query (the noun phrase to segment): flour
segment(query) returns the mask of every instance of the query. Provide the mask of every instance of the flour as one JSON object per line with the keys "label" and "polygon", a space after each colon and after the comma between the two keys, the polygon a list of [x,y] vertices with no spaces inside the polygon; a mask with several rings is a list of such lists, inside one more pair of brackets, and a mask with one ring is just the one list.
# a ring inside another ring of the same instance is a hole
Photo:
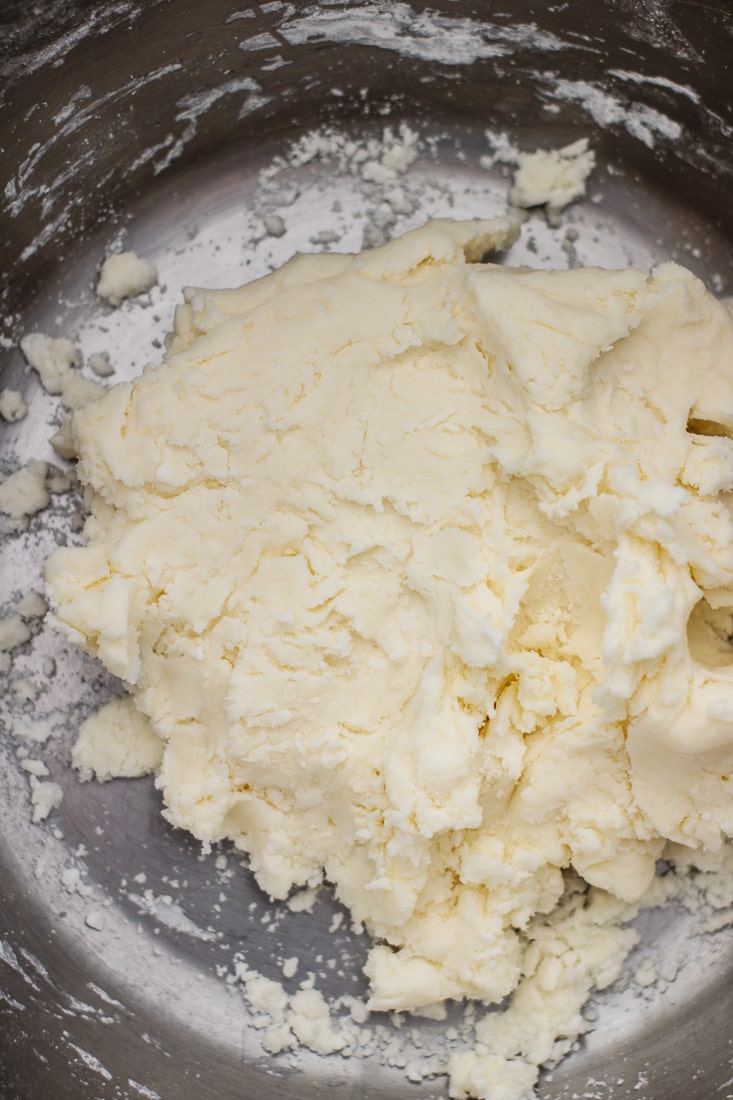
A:
{"label": "flour", "polygon": [[[261,174],[259,191],[264,208],[263,220],[267,234],[278,237],[285,233],[286,223],[282,215],[269,209],[270,205],[287,206],[295,200],[296,192],[280,178],[291,170],[316,162],[334,166],[338,173],[358,179],[368,205],[367,224],[364,234],[363,247],[372,247],[384,243],[400,217],[408,216],[416,210],[420,193],[406,184],[405,177],[424,146],[419,134],[405,123],[397,128],[385,127],[381,133],[357,141],[341,130],[326,127],[303,135],[291,144],[284,155],[275,159]],[[341,234],[327,228],[320,232],[312,242],[321,245],[335,242]]]}
{"label": "flour", "polygon": [[635,138],[650,148],[654,148],[660,138],[670,141],[679,141],[683,134],[682,125],[661,112],[642,103],[635,102],[627,103],[613,96],[599,83],[558,78],[553,74],[545,74],[543,78],[546,86],[546,96],[552,100],[569,100],[578,102],[599,126],[606,128],[620,124]]}
{"label": "flour", "polygon": [[369,2],[349,6],[347,10],[330,9],[294,14],[281,25],[281,34],[290,43],[327,42],[363,45],[397,54],[403,59],[416,58],[457,66],[469,65],[482,58],[499,58],[526,50],[553,53],[568,47],[560,38],[532,23],[513,23],[491,22],[468,18],[448,17],[428,9],[417,13],[410,5],[400,2],[386,4]]}
{"label": "flour", "polygon": [[666,77],[649,75],[622,69],[610,69],[608,75],[624,81],[639,85],[650,85],[666,89],[684,97],[696,104],[700,102],[700,95],[691,86],[681,84]]}
{"label": "flour", "polygon": [[207,942],[213,941],[215,937],[211,931],[199,927],[185,912],[179,903],[169,894],[156,895],[153,890],[148,888],[141,893],[129,892],[129,899],[138,906],[139,910],[152,916],[161,924],[173,930],[190,936],[195,939]]}
{"label": "flour", "polygon": [[160,144],[145,151],[131,167],[135,167],[152,159],[161,151],[164,155],[154,162],[153,170],[156,176],[182,154],[188,142],[194,138],[198,130],[199,121],[221,99],[230,97],[241,97],[238,119],[243,118],[269,102],[268,97],[262,94],[262,86],[250,76],[236,76],[208,89],[187,94],[176,102],[175,122],[183,125],[180,132],[168,134]]}
{"label": "flour", "polygon": [[51,445],[58,455],[65,460],[70,460],[76,457],[70,418],[66,417],[62,421],[61,425],[58,430],[54,433],[50,440]]}

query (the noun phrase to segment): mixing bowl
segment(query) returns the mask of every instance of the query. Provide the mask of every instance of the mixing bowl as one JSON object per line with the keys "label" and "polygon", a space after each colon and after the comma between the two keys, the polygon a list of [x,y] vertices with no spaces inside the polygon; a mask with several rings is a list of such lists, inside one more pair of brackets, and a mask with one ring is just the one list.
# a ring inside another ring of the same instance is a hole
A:
{"label": "mixing bowl", "polygon": [[[62,465],[48,442],[58,420],[57,403],[26,370],[17,342],[26,331],[73,336],[86,355],[107,350],[121,380],[157,358],[183,285],[237,285],[272,269],[297,250],[357,250],[438,214],[475,217],[503,211],[508,192],[507,148],[557,147],[586,136],[598,160],[585,199],[556,219],[533,213],[505,261],[543,266],[652,264],[672,258],[693,269],[721,296],[733,288],[733,110],[729,82],[733,13],[726,0],[608,0],[603,4],[533,0],[336,0],[315,4],[221,0],[121,0],[0,5],[3,85],[0,118],[3,199],[2,384],[24,391],[30,415],[2,429],[2,472],[31,458]],[[298,958],[298,981],[310,970],[328,997],[365,992],[361,968],[368,944],[325,889],[303,913],[264,897],[231,849],[203,854],[191,839],[165,825],[152,779],[83,785],[69,767],[70,747],[81,719],[118,688],[46,624],[16,654],[2,710],[0,929],[0,1092],[5,1100],[316,1098],[373,1100],[446,1095],[445,1078],[410,1079],[376,1051],[361,1057],[267,1056],[237,986],[236,959],[282,980],[282,959]],[[673,908],[640,916],[641,945],[630,959],[626,980],[593,999],[596,1025],[559,1066],[544,1072],[537,1093],[544,1099],[708,1100],[732,1096],[733,944],[728,930],[706,934],[698,914]],[[42,589],[42,562],[53,546],[79,538],[78,497],[72,489],[3,541],[1,575],[6,612],[25,592]],[[102,256],[119,247],[131,247],[155,263],[161,278],[148,300],[110,310],[92,292]],[[28,745],[63,791],[63,802],[42,822],[31,821]],[[422,1054],[437,1046],[446,1025],[423,1019],[412,1039]],[[644,967],[657,981],[632,980]]]}

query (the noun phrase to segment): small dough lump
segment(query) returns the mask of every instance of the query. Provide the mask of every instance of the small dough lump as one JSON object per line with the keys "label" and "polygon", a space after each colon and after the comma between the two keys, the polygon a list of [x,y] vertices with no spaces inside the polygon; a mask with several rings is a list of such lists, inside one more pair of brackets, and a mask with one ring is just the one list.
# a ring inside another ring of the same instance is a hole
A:
{"label": "small dough lump", "polygon": [[153,265],[132,250],[110,255],[104,262],[101,269],[96,290],[97,295],[105,299],[113,306],[118,306],[125,298],[137,296],[150,290],[157,281],[157,271]]}

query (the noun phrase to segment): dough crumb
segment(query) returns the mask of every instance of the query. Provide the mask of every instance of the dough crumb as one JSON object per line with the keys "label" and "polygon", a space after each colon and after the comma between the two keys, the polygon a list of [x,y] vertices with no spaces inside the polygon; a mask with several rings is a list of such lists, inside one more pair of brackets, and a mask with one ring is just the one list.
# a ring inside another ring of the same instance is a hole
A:
{"label": "dough crumb", "polygon": [[634,973],[634,980],[640,987],[645,988],[654,985],[657,981],[659,976],[652,959],[646,958],[640,964]]}
{"label": "dough crumb", "polygon": [[279,1053],[300,1044],[322,1055],[341,1051],[346,1044],[345,1038],[337,1031],[328,1005],[321,993],[304,982],[292,997],[287,994],[282,985],[253,971],[243,962],[238,962],[235,967],[236,979],[242,983],[245,998],[252,1012],[250,1021],[254,1027],[265,1031],[263,1045],[269,1053]]}
{"label": "dough crumb", "polygon": [[516,170],[509,200],[516,206],[523,208],[546,206],[556,213],[585,194],[586,182],[595,165],[595,158],[587,139],[581,139],[558,150],[538,150],[528,153],[518,153]]}
{"label": "dough crumb", "polygon": [[50,497],[46,484],[47,463],[32,459],[28,464],[7,477],[0,484],[0,511],[14,519],[24,519],[42,510],[48,505]]}
{"label": "dough crumb", "polygon": [[328,1005],[320,992],[312,988],[306,988],[298,991],[290,1000],[290,1010],[287,1017],[287,1024],[300,1043],[319,1054],[329,1054],[341,1050],[346,1043],[333,1027]]}
{"label": "dough crumb", "polygon": [[67,460],[73,460],[76,456],[76,449],[73,434],[72,422],[70,416],[66,416],[62,421],[60,426],[52,437],[50,441],[53,448],[60,457]]}
{"label": "dough crumb", "polygon": [[14,613],[0,619],[0,652],[8,653],[29,641],[32,636],[32,631],[19,614]]}
{"label": "dough crumb", "polygon": [[39,778],[43,778],[49,776],[49,770],[43,761],[27,757],[21,760],[20,765],[23,770]]}
{"label": "dough crumb", "polygon": [[298,968],[299,960],[296,955],[285,960],[282,966],[282,970],[284,978],[293,978]]}
{"label": "dough crumb", "polygon": [[288,898],[287,903],[288,908],[293,912],[307,912],[311,911],[316,900],[318,892],[317,888],[311,887],[298,891]]}
{"label": "dough crumb", "polygon": [[160,766],[164,744],[152,728],[149,721],[135,706],[131,698],[127,696],[112,700],[83,722],[72,752],[72,763],[85,781],[95,777],[102,782],[117,777],[137,778],[152,773]]}
{"label": "dough crumb", "polygon": [[70,894],[77,894],[83,897],[88,897],[92,895],[93,891],[92,887],[88,884],[84,882],[81,872],[78,867],[72,866],[64,869],[61,875],[61,882],[65,889]]}
{"label": "dough crumb", "polygon": [[109,354],[105,352],[91,354],[88,360],[88,364],[91,370],[99,377],[110,377],[114,372],[114,368],[111,363]]}
{"label": "dough crumb", "polygon": [[39,688],[33,681],[26,677],[21,677],[14,681],[12,685],[12,691],[15,698],[21,705],[32,703],[36,700],[40,692]]}
{"label": "dough crumb", "polygon": [[101,268],[96,290],[98,296],[105,299],[113,306],[119,306],[124,299],[137,296],[148,291],[156,284],[158,277],[155,267],[132,250],[111,255],[105,260]]}
{"label": "dough crumb", "polygon": [[84,377],[77,372],[81,364],[81,353],[67,337],[53,338],[41,333],[31,333],[22,338],[20,345],[27,362],[38,373],[42,385],[49,394],[60,396],[61,402],[67,409],[75,410],[80,408],[99,397],[105,392],[105,388],[93,380]]}
{"label": "dough crumb", "polygon": [[39,823],[45,820],[53,810],[59,806],[63,799],[63,791],[59,784],[51,781],[38,780],[35,776],[31,774],[31,800],[33,809],[32,818],[33,823]]}
{"label": "dough crumb", "polygon": [[286,231],[286,224],[282,216],[274,214],[264,217],[264,225],[266,233],[270,236],[277,238],[282,237]]}
{"label": "dough crumb", "polygon": [[48,606],[42,595],[35,591],[31,590],[24,595],[18,602],[15,609],[24,620],[41,619],[47,614]]}
{"label": "dough crumb", "polygon": [[50,395],[62,395],[64,383],[72,371],[81,365],[81,353],[67,337],[53,338],[41,333],[29,333],[21,339],[20,346],[26,361],[38,374],[43,387]]}
{"label": "dough crumb", "polygon": [[28,409],[27,405],[21,393],[12,389],[7,388],[0,391],[0,417],[9,422],[17,422],[23,419],[27,415]]}
{"label": "dough crumb", "polygon": [[55,728],[46,720],[40,720],[36,719],[32,721],[18,720],[14,725],[14,735],[22,741],[29,742],[33,744],[45,744],[56,732]]}

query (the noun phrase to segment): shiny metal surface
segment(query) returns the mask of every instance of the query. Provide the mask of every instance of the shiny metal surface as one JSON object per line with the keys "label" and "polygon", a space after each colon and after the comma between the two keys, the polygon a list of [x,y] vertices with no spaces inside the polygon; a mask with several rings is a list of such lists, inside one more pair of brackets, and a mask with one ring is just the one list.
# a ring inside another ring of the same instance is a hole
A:
{"label": "shiny metal surface", "polygon": [[[270,186],[262,176],[298,137],[326,124],[362,137],[406,120],[425,141],[403,183],[420,203],[392,226],[393,233],[435,214],[473,216],[502,210],[508,186],[503,167],[481,168],[486,128],[508,132],[524,148],[589,136],[600,160],[585,202],[567,211],[558,227],[533,214],[506,261],[545,265],[683,262],[722,294],[733,294],[733,115],[728,74],[733,15],[725,0],[699,5],[667,0],[619,0],[591,7],[582,3],[548,5],[542,0],[324,3],[311,4],[117,0],[36,7],[2,2],[4,62],[1,125],[4,253],[2,383],[25,391],[31,414],[17,425],[1,427],[0,473],[32,457],[58,463],[47,442],[58,406],[25,370],[16,340],[29,329],[75,336],[85,353],[109,350],[120,380],[156,358],[183,284],[232,285],[267,272],[297,250],[360,248],[380,195],[359,177],[323,161],[284,166]],[[203,855],[191,839],[165,825],[152,780],[82,784],[67,765],[79,720],[116,689],[110,680],[45,626],[31,644],[18,652],[3,698],[0,785],[0,1096],[5,1100],[77,1100],[315,1098],[374,1100],[446,1095],[444,1078],[414,1084],[375,1057],[267,1057],[235,983],[225,981],[238,955],[260,972],[280,978],[285,957],[300,957],[294,987],[310,970],[327,996],[363,993],[364,938],[344,925],[329,933],[336,904],[324,889],[310,912],[297,913],[262,896],[232,850]],[[542,1100],[708,1100],[733,1096],[733,938],[728,930],[704,936],[695,915],[671,910],[644,914],[638,921],[642,939],[628,972],[650,954],[669,978],[642,994],[638,984],[621,983],[597,998],[598,1024],[561,1066],[542,1076]],[[43,558],[56,543],[75,539],[77,497],[66,494],[2,544],[0,592],[6,612],[27,589],[40,589]],[[147,306],[132,302],[113,313],[91,291],[101,256],[117,240],[155,261],[162,277]],[[54,728],[47,742],[31,746],[64,790],[63,804],[42,824],[31,823],[28,778],[18,764],[19,730]],[[22,705],[12,687],[25,676],[42,689],[33,705]],[[276,211],[284,216],[286,234],[268,237],[262,218]],[[444,1025],[420,1021],[422,1045],[437,1045]],[[324,229],[339,235],[329,246],[317,240]]]}

